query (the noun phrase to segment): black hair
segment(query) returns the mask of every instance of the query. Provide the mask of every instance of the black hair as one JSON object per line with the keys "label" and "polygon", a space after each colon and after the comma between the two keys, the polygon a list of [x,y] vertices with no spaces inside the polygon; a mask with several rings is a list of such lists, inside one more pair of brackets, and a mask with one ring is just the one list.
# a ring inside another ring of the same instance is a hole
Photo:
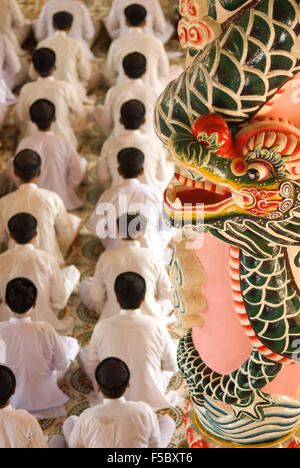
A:
{"label": "black hair", "polygon": [[142,54],[138,52],[134,52],[125,56],[122,63],[123,68],[124,72],[129,78],[133,79],[137,79],[144,75],[146,71],[147,67],[147,61],[146,57]]}
{"label": "black hair", "polygon": [[8,222],[8,227],[10,234],[17,243],[24,245],[29,243],[34,237],[37,231],[37,219],[30,214],[26,213],[19,213],[12,217]]}
{"label": "black hair", "polygon": [[48,48],[40,48],[35,51],[33,55],[32,61],[35,69],[39,75],[43,77],[47,77],[50,76],[55,66],[56,60],[56,55],[54,51],[52,49]]}
{"label": "black hair", "polygon": [[74,17],[73,16],[70,12],[66,11],[58,11],[60,12],[56,12],[53,16],[53,27],[58,30],[62,30],[63,31],[71,28],[72,26]]}
{"label": "black hair", "polygon": [[21,315],[26,313],[36,304],[38,293],[37,289],[34,283],[30,280],[26,278],[20,277],[12,280],[7,284],[5,298],[7,304],[10,310],[15,313]]}
{"label": "black hair", "polygon": [[135,130],[139,128],[143,123],[145,119],[146,111],[145,106],[140,100],[133,99],[124,103],[121,107],[121,112],[120,110],[122,122],[125,128],[129,130]]}
{"label": "black hair", "polygon": [[14,158],[13,162],[14,170],[17,176],[24,182],[29,182],[35,178],[41,170],[42,162],[40,157],[38,153],[33,150],[29,149],[24,149],[17,154]]}
{"label": "black hair", "polygon": [[13,394],[15,393],[16,385],[16,379],[14,374],[12,370],[4,365],[0,365],[0,407],[2,407],[6,405],[10,399]]}
{"label": "black hair", "polygon": [[124,310],[135,309],[139,308],[146,294],[146,281],[142,276],[137,273],[133,272],[126,272],[121,274],[116,278],[114,286],[114,290],[120,305]]}
{"label": "black hair", "polygon": [[131,4],[126,7],[124,11],[125,17],[127,21],[128,24],[133,27],[137,27],[143,25],[146,19],[147,15],[147,11],[145,7],[139,4]]}
{"label": "black hair", "polygon": [[99,385],[103,395],[111,399],[116,399],[121,397],[125,392],[127,388],[130,378],[130,372],[128,367],[125,362],[118,358],[114,357],[108,357],[101,362],[97,367],[95,372],[95,376],[96,380]]}
{"label": "black hair", "polygon": [[125,213],[117,219],[117,225],[119,234],[121,238],[128,239],[135,239],[140,238],[141,234],[145,233],[147,225],[147,218],[143,215],[139,213],[134,214],[132,213]]}
{"label": "black hair", "polygon": [[119,152],[117,156],[118,163],[123,176],[125,179],[134,178],[138,177],[142,170],[144,165],[145,157],[143,152],[135,148],[125,148]]}
{"label": "black hair", "polygon": [[30,107],[30,116],[33,123],[36,124],[39,130],[46,130],[50,127],[54,120],[56,111],[55,106],[53,103],[46,99],[39,99],[33,103]]}

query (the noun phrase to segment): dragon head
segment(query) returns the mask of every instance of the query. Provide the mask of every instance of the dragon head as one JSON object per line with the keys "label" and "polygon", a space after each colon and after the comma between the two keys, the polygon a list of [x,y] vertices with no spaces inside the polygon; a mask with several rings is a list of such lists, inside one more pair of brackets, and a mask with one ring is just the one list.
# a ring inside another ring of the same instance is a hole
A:
{"label": "dragon head", "polygon": [[177,165],[176,172],[165,194],[165,213],[173,226],[180,228],[184,225],[191,225],[200,230],[204,224],[206,230],[227,242],[244,249],[259,257],[272,256],[279,245],[300,245],[300,130],[282,119],[256,119],[243,126],[233,138],[226,122],[219,114],[208,114],[200,117],[193,123],[192,132],[172,134],[169,143],[170,149]]}

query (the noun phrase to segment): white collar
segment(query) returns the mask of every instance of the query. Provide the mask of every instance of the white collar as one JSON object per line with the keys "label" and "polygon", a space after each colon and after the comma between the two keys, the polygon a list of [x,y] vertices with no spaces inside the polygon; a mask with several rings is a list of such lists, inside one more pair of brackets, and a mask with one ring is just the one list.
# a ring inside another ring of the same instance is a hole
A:
{"label": "white collar", "polygon": [[17,242],[13,248],[16,249],[22,249],[35,250],[35,248],[31,243],[25,244],[17,244]]}
{"label": "white collar", "polygon": [[39,76],[37,81],[43,81],[41,80],[45,81],[46,80],[51,81],[55,81],[55,78],[53,76],[43,77]]}
{"label": "white collar", "polygon": [[67,33],[65,31],[61,31],[57,30],[55,33],[55,36],[63,36],[67,37]]}
{"label": "white collar", "polygon": [[14,409],[11,405],[10,403],[7,407],[0,409],[0,411],[14,411]]}
{"label": "white collar", "polygon": [[140,183],[138,179],[136,178],[132,178],[128,179],[124,179],[124,181],[122,185],[140,185]]}
{"label": "white collar", "polygon": [[33,183],[22,183],[19,187],[18,191],[19,190],[32,189],[36,189],[38,188],[37,184]]}
{"label": "white collar", "polygon": [[137,247],[141,247],[141,245],[139,241],[135,240],[123,240],[122,238],[121,242],[121,246],[122,248]]}
{"label": "white collar", "polygon": [[14,324],[25,323],[31,323],[32,321],[31,317],[19,318],[11,317],[9,320],[9,322]]}
{"label": "white collar", "polygon": [[143,28],[139,27],[132,27],[128,29],[128,33],[131,34],[136,34],[134,33],[140,34],[144,34],[144,32]]}
{"label": "white collar", "polygon": [[120,315],[125,316],[138,315],[142,315],[142,313],[140,309],[135,309],[123,310],[123,309],[120,311]]}
{"label": "white collar", "polygon": [[124,397],[121,397],[117,399],[112,399],[104,398],[103,400],[103,404],[106,405],[116,405],[120,403],[126,403],[126,401]]}

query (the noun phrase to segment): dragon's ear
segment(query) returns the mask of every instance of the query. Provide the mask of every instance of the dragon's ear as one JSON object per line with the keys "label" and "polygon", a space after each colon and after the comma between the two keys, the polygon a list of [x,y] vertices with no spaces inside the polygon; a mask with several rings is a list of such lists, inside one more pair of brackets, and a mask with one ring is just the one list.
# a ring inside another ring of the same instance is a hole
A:
{"label": "dragon's ear", "polygon": [[169,144],[170,150],[173,156],[178,159],[187,164],[194,164],[199,166],[200,164],[201,148],[192,133],[186,132],[178,133],[172,135],[169,140]]}

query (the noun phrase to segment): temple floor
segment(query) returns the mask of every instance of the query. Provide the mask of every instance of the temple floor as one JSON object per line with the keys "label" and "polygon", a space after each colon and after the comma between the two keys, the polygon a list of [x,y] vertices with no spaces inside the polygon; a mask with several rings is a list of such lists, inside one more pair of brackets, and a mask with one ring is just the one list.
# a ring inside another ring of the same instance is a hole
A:
{"label": "temple floor", "polygon": [[[78,193],[85,201],[85,207],[73,213],[81,217],[83,222],[80,234],[72,246],[66,259],[66,265],[74,264],[79,268],[82,278],[93,275],[97,260],[103,251],[102,243],[91,235],[88,223],[89,218],[101,193],[96,174],[95,167],[104,139],[99,129],[90,123],[80,136],[81,145],[80,154],[87,159],[89,171],[89,184],[80,186]],[[67,415],[79,415],[90,406],[92,391],[91,384],[76,361],[60,385],[63,392],[67,394],[70,399],[66,407]],[[77,338],[81,346],[87,345],[90,339],[98,317],[93,311],[87,310],[81,302],[78,294],[74,293],[71,297],[67,307],[62,313],[60,317],[71,315],[76,318],[73,336]],[[182,378],[179,374],[171,380],[170,389],[175,390],[180,395],[181,399],[179,406],[164,410],[175,420],[177,429],[169,447],[187,447],[185,428],[183,421],[183,417],[188,397],[188,390]],[[0,133],[1,152],[0,161],[0,169],[4,168],[6,159],[14,152],[16,145],[16,134],[11,117],[7,124]],[[94,20],[99,20],[107,14],[111,4],[111,0],[88,0],[86,3]],[[61,434],[62,424],[65,418],[59,418],[39,421],[46,436]],[[37,17],[42,2],[31,0],[18,1],[26,18],[33,19]],[[100,71],[107,51],[108,43],[107,38],[101,39],[101,35],[93,50],[98,58],[95,67]],[[160,0],[167,15],[173,10],[174,0]],[[171,335],[178,340],[184,332],[175,325],[171,325],[169,328]],[[95,101],[101,103],[104,98],[106,90],[103,86],[95,94]],[[176,49],[179,45],[175,42],[170,45]]]}

